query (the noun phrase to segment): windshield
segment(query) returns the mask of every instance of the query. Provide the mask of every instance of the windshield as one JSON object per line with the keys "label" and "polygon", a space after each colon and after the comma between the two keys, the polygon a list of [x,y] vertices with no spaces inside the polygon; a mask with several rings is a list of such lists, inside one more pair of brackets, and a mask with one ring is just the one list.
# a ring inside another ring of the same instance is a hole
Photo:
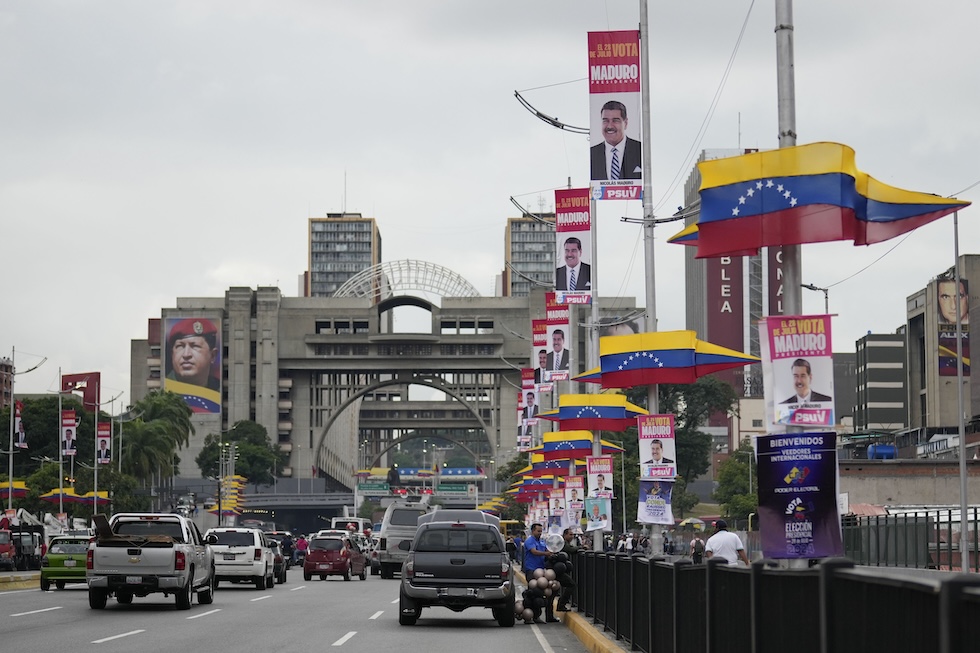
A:
{"label": "windshield", "polygon": [[411,509],[398,509],[392,511],[391,517],[389,523],[393,525],[406,526],[414,526],[418,525],[418,517],[426,514],[427,510]]}
{"label": "windshield", "polygon": [[84,554],[87,550],[88,544],[69,542],[59,542],[52,544],[48,552],[50,554]]}
{"label": "windshield", "polygon": [[455,529],[430,529],[421,535],[415,549],[419,552],[446,552],[455,551],[466,552],[499,553],[500,549],[497,538],[488,530]]}
{"label": "windshield", "polygon": [[212,534],[216,536],[218,545],[237,546],[253,546],[255,542],[254,533],[246,531],[213,531]]}
{"label": "windshield", "polygon": [[329,539],[324,538],[324,539],[313,539],[309,548],[313,550],[338,551],[342,549],[344,545],[342,540],[333,538]]}
{"label": "windshield", "polygon": [[178,542],[182,542],[183,538],[180,524],[176,522],[150,521],[126,521],[115,524],[115,532],[117,535],[140,536],[168,536]]}

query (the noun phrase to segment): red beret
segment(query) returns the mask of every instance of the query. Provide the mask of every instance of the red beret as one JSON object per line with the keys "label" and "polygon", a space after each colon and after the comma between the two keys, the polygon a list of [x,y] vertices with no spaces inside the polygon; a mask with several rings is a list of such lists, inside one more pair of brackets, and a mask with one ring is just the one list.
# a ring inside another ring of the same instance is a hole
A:
{"label": "red beret", "polygon": [[181,338],[197,336],[205,337],[209,336],[213,337],[217,333],[217,329],[214,323],[207,319],[193,318],[187,318],[176,323],[173,327],[170,332],[169,338],[171,342]]}

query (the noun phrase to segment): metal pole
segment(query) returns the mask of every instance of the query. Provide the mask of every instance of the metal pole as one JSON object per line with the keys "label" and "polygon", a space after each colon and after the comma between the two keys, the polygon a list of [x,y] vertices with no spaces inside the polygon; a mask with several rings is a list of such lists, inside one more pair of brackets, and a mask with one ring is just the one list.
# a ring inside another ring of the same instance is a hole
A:
{"label": "metal pole", "polygon": [[[777,67],[778,135],[780,148],[796,146],[795,80],[792,0],[775,0],[775,23]],[[802,277],[801,250],[800,245],[782,246],[782,263],[784,299],[783,309],[785,315],[798,315],[802,313],[802,304],[801,281]]]}
{"label": "metal pole", "polygon": [[12,511],[13,483],[13,467],[14,445],[14,425],[16,410],[16,401],[14,392],[16,371],[15,368],[15,347],[12,346],[11,364],[10,373],[11,398],[10,409],[9,432],[8,467],[8,498],[7,507],[8,511]]}
{"label": "metal pole", "polygon": [[94,414],[94,441],[95,445],[93,463],[93,470],[94,479],[93,484],[94,488],[93,505],[93,516],[97,514],[98,508],[98,441],[98,429],[99,421],[100,399],[99,384],[97,381],[96,386]]}
{"label": "metal pole", "polygon": [[[640,10],[640,26],[641,92],[641,108],[642,118],[641,127],[643,147],[642,152],[643,187],[642,195],[645,271],[646,276],[645,295],[647,322],[645,329],[648,333],[658,331],[656,301],[653,197],[652,184],[652,138],[650,125],[651,117],[649,74],[649,36],[647,0],[639,0]],[[659,412],[657,384],[648,386],[647,408],[651,415]]]}
{"label": "metal pole", "polygon": [[954,273],[956,304],[957,378],[957,395],[959,450],[960,502],[960,564],[962,573],[970,571],[968,548],[967,543],[968,525],[966,450],[964,415],[963,360],[962,342],[963,334],[962,314],[960,298],[961,286],[961,278],[958,233],[958,212],[954,212],[954,250],[955,262]]}
{"label": "metal pole", "polygon": [[59,516],[64,514],[63,500],[64,496],[64,484],[63,464],[64,450],[62,436],[62,410],[63,390],[62,371],[59,366],[59,385],[58,392],[59,402],[58,406],[57,429],[59,460]]}

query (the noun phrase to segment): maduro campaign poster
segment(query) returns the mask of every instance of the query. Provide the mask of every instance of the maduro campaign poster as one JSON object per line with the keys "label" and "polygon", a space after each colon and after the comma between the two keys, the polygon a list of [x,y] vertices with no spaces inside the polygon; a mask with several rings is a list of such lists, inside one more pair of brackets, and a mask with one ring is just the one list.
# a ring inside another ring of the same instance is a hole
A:
{"label": "maduro campaign poster", "polygon": [[785,433],[757,437],[760,529],[764,557],[777,559],[818,558],[844,555],[838,507],[838,489],[836,433]]}
{"label": "maduro campaign poster", "polygon": [[802,427],[822,427],[835,425],[833,368],[830,314],[810,316],[775,316],[763,318],[759,323],[765,402],[774,423]]}
{"label": "maduro campaign poster", "polygon": [[586,457],[586,465],[589,487],[589,496],[595,498],[614,498],[614,494],[612,485],[613,479],[613,460],[611,456]]}
{"label": "maduro campaign poster", "polygon": [[531,360],[534,366],[534,379],[538,392],[549,392],[553,389],[550,380],[551,372],[548,368],[548,353],[550,348],[548,328],[548,323],[546,319],[537,319],[531,321],[532,333],[532,341]]}
{"label": "maduro campaign poster", "polygon": [[587,498],[585,501],[585,510],[587,514],[587,531],[608,530],[612,529],[609,515],[611,514],[611,499],[607,498]]}
{"label": "maduro campaign poster", "polygon": [[638,428],[638,442],[640,465],[640,475],[641,479],[656,478],[666,478],[670,479],[676,476],[675,416],[671,414],[658,414],[656,415],[642,415],[637,418]]}
{"label": "maduro campaign poster", "polygon": [[556,299],[556,292],[545,292],[546,304],[547,336],[549,347],[546,357],[546,364],[550,381],[564,381],[569,379],[569,374],[571,355],[568,345],[571,341],[570,334],[570,310],[568,305],[559,304]]}
{"label": "maduro campaign poster", "polygon": [[592,300],[592,251],[589,189],[561,189],[555,191],[556,235],[556,250],[558,257],[555,278],[556,302],[560,304],[590,304]]}
{"label": "maduro campaign poster", "polygon": [[585,479],[581,476],[567,476],[565,479],[565,502],[568,509],[579,511],[584,509],[585,487]]}
{"label": "maduro campaign poster", "polygon": [[642,134],[639,30],[588,32],[589,113],[590,117],[590,174],[592,195],[595,200],[614,199],[642,200]]}
{"label": "maduro campaign poster", "polygon": [[109,464],[111,461],[111,423],[105,422],[99,422],[97,426],[97,441],[96,460],[97,464]]}
{"label": "maduro campaign poster", "polygon": [[637,513],[637,521],[641,523],[654,524],[674,524],[674,518],[672,513],[671,498],[673,481],[665,480],[640,480]]}

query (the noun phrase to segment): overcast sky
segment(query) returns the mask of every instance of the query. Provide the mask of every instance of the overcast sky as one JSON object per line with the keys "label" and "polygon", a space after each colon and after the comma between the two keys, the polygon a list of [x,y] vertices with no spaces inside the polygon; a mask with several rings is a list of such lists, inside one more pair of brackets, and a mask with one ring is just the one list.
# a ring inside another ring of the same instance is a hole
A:
{"label": "overcast sky", "polygon": [[[18,370],[49,359],[39,370],[17,378],[17,392],[56,391],[58,372],[102,371],[104,399],[129,391],[129,340],[145,338],[147,321],[181,297],[221,297],[229,286],[277,285],[292,297],[307,260],[306,218],[344,210],[378,218],[385,260],[423,259],[454,269],[488,296],[503,265],[505,219],[518,213],[507,199],[513,195],[532,210],[552,210],[554,187],[588,185],[588,138],[559,131],[533,118],[512,96],[519,89],[536,107],[573,125],[587,126],[586,32],[637,28],[638,0],[464,1],[203,1],[175,2],[8,0],[0,4],[0,227],[5,273],[0,288],[0,356],[16,347]],[[860,169],[891,185],[943,195],[956,194],[979,180],[980,4],[966,1],[824,0],[794,3],[798,143],[832,139],[854,147]],[[703,148],[777,147],[774,0],[723,0],[650,2],[652,122],[644,144],[653,148],[653,194],[658,217],[678,208],[694,156]],[[804,247],[803,280],[830,290],[836,351],[850,351],[865,332],[892,332],[905,320],[905,298],[954,263],[951,216],[897,240],[865,248],[831,243]],[[618,218],[641,216],[640,202],[605,202],[598,211],[599,294],[645,297],[641,229]],[[684,328],[683,247],[664,242],[677,228],[657,229],[657,310],[662,330]],[[973,207],[960,213],[962,253],[979,253],[980,228]],[[748,26],[716,110],[697,140],[747,14]],[[804,290],[804,311],[822,312],[823,294]],[[980,186],[958,196],[976,202]]]}

